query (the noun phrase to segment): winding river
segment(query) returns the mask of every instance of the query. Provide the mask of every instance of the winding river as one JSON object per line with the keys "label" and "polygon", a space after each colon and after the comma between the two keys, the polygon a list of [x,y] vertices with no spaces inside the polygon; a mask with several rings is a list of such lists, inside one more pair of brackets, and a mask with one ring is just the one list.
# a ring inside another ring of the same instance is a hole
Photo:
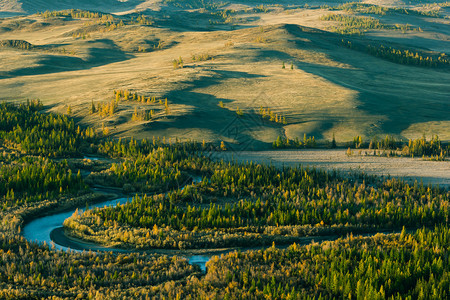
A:
{"label": "winding river", "polygon": [[[61,212],[46,216],[39,217],[25,224],[22,232],[24,237],[31,242],[45,243],[54,246],[54,248],[59,250],[80,252],[85,251],[108,251],[120,253],[138,252],[135,250],[129,250],[110,247],[106,247],[77,239],[68,238],[63,231],[63,222],[73,214],[76,208],[63,212]],[[171,256],[177,255],[186,258],[192,264],[199,265],[202,271],[206,271],[206,263],[215,255],[226,253],[236,250],[237,248],[230,248],[217,251],[206,252],[199,255],[189,254],[181,254],[176,250],[168,250],[162,251],[158,249],[141,251],[147,253],[162,253]],[[341,236],[336,235],[330,236],[313,236],[300,238],[296,244],[305,245],[314,242],[330,241],[335,240]],[[114,206],[118,204],[124,204],[131,200],[128,198],[121,197],[116,199],[106,201],[90,205],[90,208],[101,208],[107,206]],[[242,250],[254,250],[267,248],[267,246],[259,246],[255,247],[238,248]],[[285,248],[288,246],[276,246],[280,248]],[[374,234],[363,234],[361,235],[369,236]],[[83,211],[82,207],[77,210]]]}
{"label": "winding river", "polygon": [[[39,217],[25,224],[22,232],[24,237],[30,241],[54,246],[58,250],[82,252],[83,251],[109,251],[121,253],[136,252],[136,251],[110,247],[106,247],[92,243],[82,241],[82,240],[68,238],[63,231],[63,224],[66,219],[72,216],[77,208],[81,213],[84,209],[79,207],[63,212],[61,212],[46,216]],[[177,252],[174,250],[174,254],[185,258],[192,264],[199,265],[203,272],[206,270],[205,263],[210,260],[213,255],[217,255],[218,252],[198,255],[191,255],[175,254]],[[115,199],[101,202],[89,205],[89,208],[100,208],[119,205],[127,203],[131,198],[120,197]],[[192,176],[192,183],[196,183],[201,182],[202,177]],[[145,253],[157,253],[161,252],[155,249],[154,251],[146,250]],[[225,250],[220,253],[228,252],[232,250]],[[97,160],[97,158],[88,158],[92,160]]]}
{"label": "winding river", "polygon": [[[75,208],[64,212],[61,212],[46,216],[39,217],[25,224],[22,232],[24,237],[31,242],[35,242],[54,246],[55,249],[59,250],[80,252],[85,251],[108,251],[120,253],[138,252],[135,250],[129,250],[110,247],[106,247],[96,244],[87,242],[77,239],[68,238],[63,231],[63,222],[73,214],[76,210]],[[176,249],[170,255],[171,250],[162,251],[157,249],[153,250],[146,250],[141,252],[150,253],[162,253],[171,256],[177,255],[186,258],[192,264],[199,265],[202,271],[206,271],[206,263],[215,255],[226,253],[236,250],[236,248],[232,248],[223,250],[207,252],[200,255],[188,254],[181,254]],[[118,204],[126,204],[131,199],[122,197],[115,199],[106,201],[90,205],[89,208],[101,208],[107,206],[114,206]],[[301,238],[297,244],[304,245],[315,241],[317,242],[336,239],[340,236],[313,236]],[[256,247],[240,248],[240,250],[254,250],[268,248],[263,246]],[[278,248],[284,248],[288,246],[282,246]],[[77,210],[83,211],[82,207]]]}
{"label": "winding river", "polygon": [[[44,242],[48,245],[53,245],[57,250],[74,251],[80,252],[85,250],[100,251],[127,252],[131,252],[133,251],[123,249],[106,247],[78,240],[74,240],[67,238],[62,238],[63,222],[73,214],[76,209],[72,209],[72,210],[47,216],[39,217],[26,224],[23,229],[23,236],[28,240],[33,242],[44,243]],[[186,258],[190,263],[199,265],[204,272],[205,270],[205,264],[214,254],[206,254],[204,255],[179,255]],[[92,208],[101,208],[107,206],[114,206],[118,204],[124,204],[130,199],[126,198],[118,198],[116,199],[94,204],[89,207]]]}
{"label": "winding river", "polygon": [[[128,250],[111,247],[106,247],[96,244],[87,242],[77,239],[68,238],[64,233],[63,228],[63,222],[75,212],[76,208],[64,212],[60,212],[46,216],[39,217],[25,224],[22,233],[25,238],[31,242],[45,243],[59,250],[80,252],[85,251],[108,251],[120,253],[136,252],[136,250]],[[162,251],[158,249],[141,251],[147,253],[160,253],[172,256],[176,255],[186,258],[192,264],[199,265],[202,271],[206,270],[206,263],[215,255],[226,253],[236,250],[236,248],[232,248],[216,251],[206,252],[199,255],[182,253],[176,250]],[[336,235],[331,236],[316,236],[300,238],[297,244],[304,245],[314,242],[329,241],[335,240],[341,236]],[[89,208],[100,208],[127,203],[130,199],[122,196],[115,199],[94,204],[90,204]],[[267,248],[263,246],[258,247],[244,248],[240,248],[240,250],[251,250]],[[199,177],[193,177],[192,183],[197,183],[203,179]],[[78,210],[83,212],[83,208],[79,207]],[[363,234],[361,235],[369,236],[374,234]],[[279,248],[284,248],[287,246],[283,246]]]}

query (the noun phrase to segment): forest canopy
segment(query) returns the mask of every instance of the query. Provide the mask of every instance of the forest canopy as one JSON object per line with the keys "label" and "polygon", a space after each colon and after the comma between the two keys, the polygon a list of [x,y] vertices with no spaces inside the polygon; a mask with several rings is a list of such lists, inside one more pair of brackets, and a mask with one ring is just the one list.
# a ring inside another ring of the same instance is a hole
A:
{"label": "forest canopy", "polygon": [[[212,147],[204,143],[174,141],[169,143],[157,138],[142,141],[101,139],[93,129],[80,127],[68,116],[47,113],[39,101],[32,101],[20,105],[0,104],[0,195],[2,204],[0,230],[0,298],[13,299],[91,298],[100,299],[121,298],[212,299],[328,299],[339,298],[404,299],[447,298],[450,286],[448,257],[449,245],[448,211],[449,191],[419,183],[409,184],[397,179],[386,179],[360,174],[347,177],[337,173],[299,167],[278,168],[260,164],[217,161],[205,156]],[[56,250],[51,246],[28,241],[21,234],[22,225],[33,217],[65,208],[74,208],[106,198],[90,188],[101,185],[118,188],[134,196],[128,204],[78,213],[65,222],[67,233],[95,242],[129,248],[125,253],[99,252],[71,252]],[[248,247],[252,245],[273,245],[259,250],[234,251],[214,257],[207,263],[205,273],[182,257],[136,252],[135,249],[162,248],[176,248]],[[299,245],[305,235],[332,235],[336,241]],[[101,159],[97,164],[82,156],[96,154]],[[387,229],[398,233],[390,234],[374,234]],[[368,237],[353,235],[368,232]]]}

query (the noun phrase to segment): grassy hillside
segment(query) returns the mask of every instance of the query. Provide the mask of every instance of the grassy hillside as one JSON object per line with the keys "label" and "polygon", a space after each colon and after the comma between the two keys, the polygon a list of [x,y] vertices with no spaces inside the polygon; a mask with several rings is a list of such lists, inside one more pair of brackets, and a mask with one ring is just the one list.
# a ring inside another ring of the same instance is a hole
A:
{"label": "grassy hillside", "polygon": [[[390,134],[400,138],[416,138],[425,135],[438,134],[442,140],[449,140],[449,66],[445,63],[431,66],[400,59],[395,53],[410,53],[420,61],[448,59],[449,21],[442,7],[437,17],[395,12],[383,15],[332,8],[337,3],[329,3],[330,7],[279,6],[207,2],[200,10],[198,2],[159,2],[157,10],[144,10],[145,20],[137,14],[93,16],[65,13],[54,15],[33,15],[0,20],[0,99],[10,99],[18,95],[24,99],[39,98],[54,111],[65,113],[69,111],[83,123],[97,128],[106,127],[110,135],[121,137],[144,137],[159,136],[210,141],[225,141],[249,150],[267,148],[279,135],[291,138],[313,135],[318,141],[331,139],[334,132],[337,142],[350,141],[356,134],[368,138]],[[113,115],[89,114],[89,107],[114,100],[113,90],[126,90],[144,97],[158,99],[154,105],[134,101],[121,101]],[[357,28],[367,28],[359,35],[341,35],[337,29],[348,26],[349,17]],[[144,9],[157,4],[128,1],[116,6],[122,11],[137,5]],[[284,122],[273,122],[260,116],[261,107],[269,110]],[[154,110],[153,118],[145,120],[133,118],[134,112]],[[112,5],[104,1],[89,9],[114,11]],[[158,100],[167,98],[169,109],[158,108]],[[323,17],[331,14],[347,16],[333,21]],[[382,46],[395,54],[376,53]],[[432,10],[437,8],[418,5],[415,10]],[[384,25],[372,26],[369,17]]]}

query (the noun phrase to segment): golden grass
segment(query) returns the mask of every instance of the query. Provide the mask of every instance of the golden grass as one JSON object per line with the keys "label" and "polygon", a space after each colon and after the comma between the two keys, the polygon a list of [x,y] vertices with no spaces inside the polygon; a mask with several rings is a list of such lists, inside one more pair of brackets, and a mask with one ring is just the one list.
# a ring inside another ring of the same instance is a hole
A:
{"label": "golden grass", "polygon": [[[190,138],[195,140],[241,142],[250,139],[252,147],[265,148],[278,136],[302,137],[304,132],[319,139],[331,140],[333,132],[339,142],[350,140],[356,135],[369,136],[390,134],[406,138],[418,138],[424,133],[439,134],[444,141],[449,139],[448,103],[450,75],[448,71],[399,65],[339,46],[339,36],[311,28],[325,29],[327,25],[318,18],[328,11],[302,9],[287,11],[279,9],[268,13],[248,13],[249,17],[256,14],[260,18],[252,23],[236,24],[235,29],[225,26],[220,31],[172,30],[169,26],[151,27],[134,25],[107,32],[90,32],[90,38],[72,38],[72,33],[82,28],[85,21],[75,20],[67,22],[46,20],[51,25],[39,26],[35,24],[45,22],[39,17],[33,16],[1,20],[0,27],[10,27],[14,21],[22,24],[19,29],[0,30],[0,39],[22,39],[40,47],[30,51],[5,48],[0,48],[0,99],[15,99],[38,98],[54,110],[65,114],[69,103],[74,114],[83,123],[96,126],[107,125],[112,135],[135,138],[157,136]],[[159,116],[148,122],[131,122],[135,105],[124,103],[119,105],[119,113],[104,120],[87,114],[90,103],[110,101],[114,89],[125,89],[148,96],[167,97],[170,103],[170,114]],[[399,37],[397,33],[375,32],[367,34],[367,38],[384,38],[420,46],[428,38],[433,49],[444,49],[449,46],[433,37],[433,22],[412,17],[408,20],[413,26],[416,19],[424,32]],[[260,106],[271,107],[275,112],[286,116],[287,125],[263,121],[256,113]],[[184,68],[173,69],[173,59],[183,57]],[[214,60],[192,60],[191,56],[206,53]],[[199,29],[208,28],[207,19],[197,19]],[[245,112],[243,116],[236,124],[236,106]],[[144,45],[149,52],[136,52]],[[240,128],[237,132],[228,130],[230,126]],[[219,100],[224,103],[225,108],[219,107]],[[283,61],[287,68],[281,68]]]}

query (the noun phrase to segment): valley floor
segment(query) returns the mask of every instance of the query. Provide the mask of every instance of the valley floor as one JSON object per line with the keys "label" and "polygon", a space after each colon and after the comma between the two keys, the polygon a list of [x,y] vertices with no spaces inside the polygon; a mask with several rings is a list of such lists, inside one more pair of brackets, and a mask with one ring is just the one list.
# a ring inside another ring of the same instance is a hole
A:
{"label": "valley floor", "polygon": [[219,154],[219,157],[230,160],[235,160],[243,162],[248,161],[252,161],[258,163],[267,163],[279,166],[294,166],[300,164],[306,166],[330,170],[334,169],[338,171],[347,172],[361,171],[370,175],[387,176],[398,177],[411,182],[423,180],[424,184],[438,184],[442,187],[450,187],[450,161],[426,161],[421,158],[395,157],[365,156],[365,152],[372,154],[374,150],[361,150],[361,155],[358,154],[359,150],[353,150],[354,155],[347,157],[345,149],[339,149],[321,150],[315,149],[313,150],[290,150],[258,151],[246,151],[231,153],[227,152]]}

